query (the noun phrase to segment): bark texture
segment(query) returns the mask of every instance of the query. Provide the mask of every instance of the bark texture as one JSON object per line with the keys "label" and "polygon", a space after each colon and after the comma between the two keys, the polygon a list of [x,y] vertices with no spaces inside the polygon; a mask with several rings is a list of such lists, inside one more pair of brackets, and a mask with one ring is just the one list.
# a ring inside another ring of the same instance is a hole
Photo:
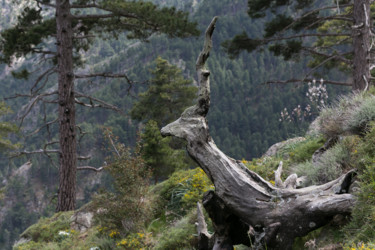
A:
{"label": "bark texture", "polygon": [[67,211],[75,209],[76,181],[76,170],[77,166],[76,145],[75,103],[74,90],[73,55],[73,40],[72,17],[70,11],[70,1],[62,0],[56,0],[57,52],[58,50],[58,72],[59,120],[60,163],[59,174],[59,185],[57,211]]}
{"label": "bark texture", "polygon": [[352,90],[366,90],[369,88],[370,76],[370,47],[371,41],[370,34],[370,29],[372,20],[370,10],[370,0],[355,0],[353,4],[353,9],[354,25],[352,28],[353,46],[354,50],[353,57],[353,81]]}
{"label": "bark texture", "polygon": [[[295,237],[303,236],[312,231],[326,224],[337,214],[350,214],[355,199],[348,191],[355,172],[351,171],[337,179],[323,185],[297,189],[293,189],[293,182],[298,180],[293,177],[289,178],[288,183],[282,182],[279,175],[276,176],[280,187],[275,187],[254,172],[250,171],[239,161],[232,159],[219,150],[210,136],[206,116],[210,106],[210,92],[209,77],[210,73],[205,67],[205,63],[209,55],[212,44],[211,38],[217,18],[215,17],[207,28],[204,46],[202,51],[198,57],[196,64],[199,86],[199,95],[197,104],[185,110],[179,119],[162,128],[161,133],[165,136],[175,136],[187,140],[187,152],[200,166],[215,185],[215,192],[208,192],[203,199],[203,204],[213,222],[215,231],[211,248],[209,239],[202,243],[200,249],[232,249],[234,244],[242,243],[257,249],[261,249],[265,246],[269,249],[291,249]],[[200,230],[201,238],[210,237],[201,225]]]}

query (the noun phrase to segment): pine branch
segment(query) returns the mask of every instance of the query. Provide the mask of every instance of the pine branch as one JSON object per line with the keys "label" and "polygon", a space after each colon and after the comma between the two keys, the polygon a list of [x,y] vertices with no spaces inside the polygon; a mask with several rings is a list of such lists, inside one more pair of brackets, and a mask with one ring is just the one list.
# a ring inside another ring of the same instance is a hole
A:
{"label": "pine branch", "polygon": [[[332,9],[337,9],[337,8],[336,4],[335,6],[328,6],[316,9],[314,9],[305,13],[296,19],[290,24],[283,29],[280,33],[282,33],[289,29],[298,22],[312,14],[319,12],[323,10]],[[353,6],[353,4],[343,4],[345,5],[341,5],[339,6],[343,8]],[[349,21],[353,21],[352,19]]]}
{"label": "pine branch", "polygon": [[350,54],[353,52],[348,52],[340,54],[327,54],[320,52],[313,50],[315,49],[309,48],[303,48],[301,49],[305,50],[310,53],[313,54],[327,58],[329,58],[333,56],[336,56],[337,59],[343,62],[351,65],[352,64],[352,60],[347,59],[342,56]]}
{"label": "pine branch", "polygon": [[[329,37],[346,36],[350,36],[353,34],[349,33],[344,33],[340,34],[336,33],[325,33],[327,34],[319,33],[316,33],[312,34],[302,34],[289,36],[283,37],[277,37],[262,39],[256,39],[258,40],[265,44],[269,43],[270,42],[284,40],[288,40],[297,38],[312,37]],[[250,40],[249,38],[248,40]]]}
{"label": "pine branch", "polygon": [[[262,84],[287,84],[291,83],[306,82],[311,82],[315,79],[306,78],[304,79],[291,79],[283,81],[281,80],[274,80],[268,81]],[[352,84],[350,83],[335,81],[328,80],[324,80],[324,83],[329,84],[344,86],[352,86]]]}

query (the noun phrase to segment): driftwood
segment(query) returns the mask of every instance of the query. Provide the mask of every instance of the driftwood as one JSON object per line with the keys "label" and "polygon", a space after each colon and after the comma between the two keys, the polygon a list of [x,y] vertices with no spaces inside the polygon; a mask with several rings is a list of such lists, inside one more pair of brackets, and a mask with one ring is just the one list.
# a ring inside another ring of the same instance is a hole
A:
{"label": "driftwood", "polygon": [[278,187],[272,185],[254,172],[249,170],[239,161],[235,161],[219,150],[210,136],[206,118],[210,105],[210,90],[209,77],[210,73],[205,67],[205,63],[209,55],[212,44],[212,36],[217,18],[215,17],[207,28],[206,33],[204,47],[197,60],[196,64],[199,86],[199,97],[196,105],[185,110],[179,119],[162,128],[161,133],[165,136],[174,136],[187,140],[187,152],[199,165],[215,185],[215,192],[211,191],[204,195],[203,204],[213,223],[215,234],[211,236],[207,231],[201,209],[198,213],[198,232],[200,241],[199,249],[233,249],[234,244],[244,244],[250,246],[254,249],[291,249],[295,237],[300,237],[328,223],[337,214],[347,215],[351,212],[355,199],[348,191],[355,173],[351,171],[337,179],[323,185],[295,189],[295,183],[289,184],[280,180],[281,170],[276,176]]}

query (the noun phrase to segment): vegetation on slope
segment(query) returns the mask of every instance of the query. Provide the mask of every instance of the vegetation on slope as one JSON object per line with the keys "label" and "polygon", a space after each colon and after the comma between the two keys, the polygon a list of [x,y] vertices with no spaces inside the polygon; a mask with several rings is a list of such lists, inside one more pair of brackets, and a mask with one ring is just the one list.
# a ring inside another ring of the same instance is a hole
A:
{"label": "vegetation on slope", "polygon": [[[241,160],[248,168],[258,173],[264,178],[274,184],[274,173],[280,161],[284,161],[284,180],[289,173],[297,171],[307,176],[307,182],[303,185],[318,184],[335,178],[350,169],[356,168],[358,172],[356,183],[351,191],[359,198],[350,218],[336,216],[330,224],[313,232],[306,236],[295,241],[295,250],[310,246],[317,248],[327,246],[341,247],[345,249],[373,249],[375,245],[375,237],[373,228],[375,228],[375,118],[375,106],[366,106],[375,99],[374,88],[368,92],[343,98],[335,105],[322,111],[318,124],[326,124],[335,117],[326,115],[334,110],[338,111],[342,114],[343,122],[334,134],[340,136],[335,145],[329,148],[319,156],[312,157],[321,148],[328,137],[325,133],[327,126],[319,126],[320,133],[302,140],[287,142],[276,154],[249,161]],[[22,235],[27,236],[33,241],[19,245],[17,249],[33,249],[33,244],[38,244],[39,249],[54,249],[45,247],[55,243],[60,249],[85,246],[96,247],[100,249],[193,249],[197,245],[196,230],[194,225],[196,218],[196,202],[200,200],[204,192],[214,188],[201,169],[193,169],[176,171],[169,179],[150,188],[147,195],[152,212],[146,220],[142,220],[142,226],[133,231],[125,229],[123,224],[116,224],[110,223],[104,218],[97,217],[96,225],[83,234],[70,231],[63,219],[58,229],[48,230],[52,233],[48,236],[31,236],[32,228],[40,227],[47,222],[59,221],[56,216],[49,219],[43,219],[39,222],[39,226],[34,225]],[[96,201],[95,210],[102,206],[110,210],[116,203],[111,205],[100,199]],[[64,230],[71,234],[62,240],[58,236],[57,230]],[[366,110],[364,118],[352,110]],[[345,124],[350,124],[357,128],[360,124],[361,130],[353,130]],[[121,191],[115,188],[112,192],[117,193]],[[116,173],[121,176],[121,171]],[[309,167],[301,167],[301,164]]]}

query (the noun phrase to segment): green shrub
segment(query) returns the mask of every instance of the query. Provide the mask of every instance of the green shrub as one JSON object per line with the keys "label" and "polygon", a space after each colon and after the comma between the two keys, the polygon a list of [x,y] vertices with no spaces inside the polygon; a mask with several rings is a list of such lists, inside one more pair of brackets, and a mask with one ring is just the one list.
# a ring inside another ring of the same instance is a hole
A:
{"label": "green shrub", "polygon": [[364,97],[360,105],[353,105],[353,107],[352,108],[348,110],[347,115],[348,118],[345,125],[344,129],[351,132],[355,134],[362,134],[368,130],[368,126],[369,122],[375,120],[375,97],[373,96],[366,96],[368,97]]}
{"label": "green shrub", "polygon": [[304,162],[297,165],[293,168],[298,176],[306,176],[307,178],[305,184],[308,186],[314,184],[322,184],[330,181],[340,176],[350,160],[351,160],[350,154],[350,150],[343,143],[339,143],[335,145],[335,146],[323,153],[317,162],[313,163],[309,161]]}
{"label": "green shrub", "polygon": [[321,137],[312,137],[314,138],[309,138],[303,141],[299,142],[289,154],[291,162],[296,163],[305,162],[306,160],[310,160],[315,151],[324,145],[325,140]]}
{"label": "green shrub", "polygon": [[115,151],[112,157],[107,159],[108,165],[106,169],[113,179],[113,185],[114,191],[103,191],[93,198],[92,206],[94,211],[98,211],[95,215],[95,221],[103,227],[108,228],[108,233],[117,232],[124,236],[132,232],[136,232],[143,227],[146,221],[150,219],[151,215],[151,201],[149,196],[147,195],[149,187],[149,180],[151,176],[150,172],[144,163],[138,147],[134,153],[131,153],[129,148],[127,148],[122,144],[114,144]]}
{"label": "green shrub", "polygon": [[321,113],[319,119],[320,132],[329,138],[334,137],[345,134],[351,133],[358,134],[362,134],[367,131],[369,122],[375,120],[375,96],[364,92],[354,94],[339,98],[340,99],[336,104],[329,108],[324,109]]}
{"label": "green shrub", "polygon": [[352,153],[353,157],[353,161],[358,170],[358,178],[360,185],[360,190],[356,194],[358,199],[352,213],[352,220],[345,229],[347,233],[347,240],[350,245],[356,244],[359,242],[370,243],[375,244],[375,175],[375,124],[370,122],[368,132],[359,143],[357,149]]}

